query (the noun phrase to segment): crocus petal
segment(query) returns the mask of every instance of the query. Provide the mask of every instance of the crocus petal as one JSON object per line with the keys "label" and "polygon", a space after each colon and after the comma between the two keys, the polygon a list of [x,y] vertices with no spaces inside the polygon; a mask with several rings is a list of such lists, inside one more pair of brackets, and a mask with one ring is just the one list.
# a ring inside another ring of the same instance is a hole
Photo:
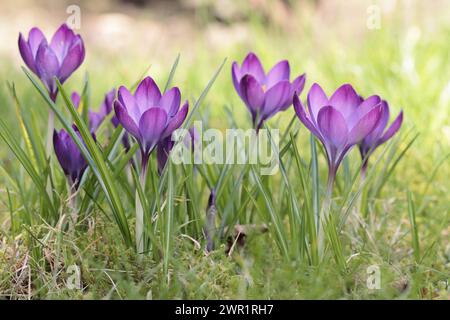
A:
{"label": "crocus petal", "polygon": [[71,100],[74,106],[78,109],[81,101],[81,99],[80,95],[76,92],[74,92],[76,91],[72,92],[71,96]]}
{"label": "crocus petal", "polygon": [[139,108],[137,105],[135,98],[128,90],[128,89],[123,86],[121,86],[118,91],[118,100],[121,104],[126,110],[127,114],[133,119],[134,123],[139,123],[140,118],[142,113],[141,113]]}
{"label": "crocus petal", "polygon": [[152,150],[160,139],[163,132],[167,125],[167,119],[168,121],[167,113],[162,108],[154,107],[156,108],[151,108],[145,112],[143,114],[139,122],[139,129],[141,137],[141,146],[146,153]]}
{"label": "crocus petal", "polygon": [[332,106],[324,106],[320,111],[317,118],[318,126],[320,130],[321,134],[325,141],[329,143],[337,149],[339,149],[344,146],[348,139],[348,129],[344,118],[342,114]]}
{"label": "crocus petal", "polygon": [[67,148],[66,143],[68,136],[68,134],[62,129],[59,134],[56,130],[54,130],[53,137],[53,144],[55,153],[59,163],[65,174],[67,175],[69,174],[69,170],[68,170],[71,166],[71,156],[68,151]]}
{"label": "crocus petal", "polygon": [[34,56],[30,48],[29,44],[25,40],[22,34],[20,32],[18,42],[20,54],[21,54],[22,58],[29,69],[36,74],[37,72],[36,68],[35,67]]}
{"label": "crocus petal", "polygon": [[189,107],[188,101],[186,101],[183,106],[175,116],[169,120],[166,128],[165,129],[163,135],[162,133],[162,138],[165,138],[171,135],[174,131],[180,127],[186,118],[186,117],[188,113]]}
{"label": "crocus petal", "polygon": [[309,118],[305,111],[305,109],[301,101],[297,95],[294,95],[293,99],[293,103],[295,111],[297,115],[300,120],[305,126],[308,129],[317,137],[322,140],[322,138],[320,134],[314,125]]}
{"label": "crocus petal", "polygon": [[379,144],[381,144],[385,142],[391,138],[392,136],[396,134],[396,133],[400,128],[402,124],[403,120],[403,111],[400,112],[400,113],[386,131],[381,138]]}
{"label": "crocus petal", "polygon": [[96,112],[90,111],[89,112],[89,128],[91,132],[95,132],[103,121],[104,120],[104,116],[101,114]]}
{"label": "crocus petal", "polygon": [[141,112],[142,113],[151,107],[158,106],[161,98],[161,93],[157,85],[154,80],[150,77],[146,77],[139,85],[134,95],[138,106]]}
{"label": "crocus petal", "polygon": [[374,108],[360,119],[356,125],[350,130],[348,143],[349,145],[353,144],[358,143],[368,135],[374,129],[378,122],[380,118],[381,114],[381,105],[375,108]]}
{"label": "crocus petal", "polygon": [[169,154],[172,149],[174,145],[174,141],[171,140],[171,137],[168,137],[165,139],[157,145],[157,156],[158,170],[159,174],[161,174],[167,162]]}
{"label": "crocus petal", "polygon": [[35,27],[29,31],[28,39],[28,43],[33,56],[35,58],[40,45],[43,42],[47,43],[46,39],[41,30]]}
{"label": "crocus petal", "polygon": [[292,95],[296,93],[298,96],[303,91],[306,79],[306,74],[303,74],[301,75],[295,79],[294,80],[291,85]]}
{"label": "crocus petal", "polygon": [[262,107],[264,103],[264,93],[260,84],[252,75],[245,75],[240,82],[240,90],[242,99],[250,110],[254,117]]}
{"label": "crocus petal", "polygon": [[389,107],[386,101],[383,101],[379,103],[379,104],[381,108],[381,113],[380,118],[377,124],[371,133],[370,133],[364,138],[363,142],[371,146],[379,139],[385,130],[387,123],[389,119],[390,112],[389,111]]}
{"label": "crocus petal", "polygon": [[233,62],[232,67],[232,79],[235,89],[239,95],[240,96],[241,96],[239,83],[241,79],[241,76],[239,67],[237,63],[238,62]]}
{"label": "crocus petal", "polygon": [[50,93],[54,93],[56,90],[56,86],[55,82],[53,78],[58,75],[59,68],[59,64],[57,58],[53,52],[46,43],[42,42],[37,52],[36,61],[36,69],[39,76],[46,86]]}
{"label": "crocus petal", "polygon": [[104,99],[99,109],[99,111],[105,118],[112,110],[114,101],[116,93],[116,91],[117,90],[113,89],[106,94]]}
{"label": "crocus petal", "polygon": [[369,97],[362,102],[347,118],[347,123],[349,127],[350,128],[354,127],[359,120],[366,114],[372,110],[374,108],[379,107],[382,103],[382,99],[378,96],[374,95]]}
{"label": "crocus petal", "polygon": [[159,104],[167,113],[169,117],[173,117],[177,112],[180,106],[181,96],[180,90],[176,87],[174,87],[166,92],[162,97]]}
{"label": "crocus petal", "polygon": [[330,97],[329,103],[335,108],[340,111],[342,115],[346,118],[354,112],[357,107],[361,104],[361,99],[354,89],[350,84],[344,84],[336,90],[334,94]]}
{"label": "crocus petal", "polygon": [[327,105],[328,105],[328,99],[325,93],[318,83],[314,83],[310,89],[308,93],[307,100],[308,104],[309,112],[311,119],[314,124],[317,124],[317,117],[319,112],[321,108]]}
{"label": "crocus petal", "polygon": [[120,124],[131,134],[137,139],[141,138],[140,137],[139,128],[135,121],[134,121],[132,117],[130,117],[125,108],[119,101],[115,101],[114,107],[116,116]]}
{"label": "crocus petal", "polygon": [[85,54],[84,43],[80,40],[77,44],[70,48],[66,55],[62,61],[62,64],[59,73],[59,79],[62,83],[81,65],[84,60]]}
{"label": "crocus petal", "polygon": [[51,40],[50,45],[51,48],[57,57],[60,64],[62,64],[64,59],[68,53],[70,47],[75,36],[74,32],[64,23],[58,29],[54,34]]}
{"label": "crocus petal", "polygon": [[267,89],[271,88],[273,86],[279,82],[283,80],[285,80],[289,81],[290,77],[290,68],[289,64],[287,60],[283,60],[276,64],[268,73],[265,83]]}
{"label": "crocus petal", "polygon": [[291,86],[288,80],[284,80],[279,82],[272,87],[266,92],[265,97],[263,111],[263,117],[266,119],[278,111],[286,102],[288,100],[293,99],[290,96]]}
{"label": "crocus petal", "polygon": [[257,81],[261,83],[264,81],[265,77],[265,73],[263,68],[259,59],[254,53],[250,52],[246,57],[243,62],[241,68],[241,75],[249,74],[253,76]]}

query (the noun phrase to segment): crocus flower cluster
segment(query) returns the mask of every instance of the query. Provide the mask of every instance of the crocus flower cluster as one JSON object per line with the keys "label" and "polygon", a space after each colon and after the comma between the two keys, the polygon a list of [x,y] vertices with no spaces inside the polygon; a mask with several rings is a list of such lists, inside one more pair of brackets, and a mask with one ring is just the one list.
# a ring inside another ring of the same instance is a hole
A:
{"label": "crocus flower cluster", "polygon": [[52,100],[55,101],[57,96],[58,90],[55,82],[54,77],[58,78],[61,83],[64,83],[71,74],[80,66],[84,59],[85,55],[85,50],[83,41],[79,34],[77,35],[64,23],[55,33],[49,43],[40,29],[36,28],[31,29],[28,36],[28,41],[20,33],[19,37],[19,47],[20,53],[25,63],[31,71],[39,77],[46,87]]}
{"label": "crocus flower cluster", "polygon": [[237,62],[233,62],[232,67],[232,78],[235,89],[250,111],[254,128],[260,129],[265,121],[280,111],[286,110],[292,103],[292,97],[301,93],[304,87],[306,77],[305,74],[299,76],[290,83],[290,67],[288,61],[284,60],[279,62],[266,74],[258,57],[253,53],[249,53],[244,60],[240,67]]}
{"label": "crocus flower cluster", "polygon": [[115,101],[114,107],[117,118],[121,125],[138,141],[141,151],[143,168],[147,163],[149,155],[159,143],[161,143],[182,125],[187,115],[189,106],[187,100],[180,109],[181,96],[180,91],[177,87],[172,88],[162,94],[152,78],[146,77],[138,86],[134,95],[122,85],[118,91],[118,100]]}
{"label": "crocus flower cluster", "polygon": [[364,100],[357,94],[351,85],[347,84],[343,85],[335,91],[333,95],[329,98],[318,84],[314,84],[309,91],[307,100],[308,104],[308,114],[306,111],[299,98],[294,95],[294,108],[301,122],[321,141],[325,148],[328,160],[329,172],[329,184],[333,181],[337,170],[344,157],[352,147],[360,142],[368,136],[378,124],[382,113],[382,105],[378,96],[372,96]]}

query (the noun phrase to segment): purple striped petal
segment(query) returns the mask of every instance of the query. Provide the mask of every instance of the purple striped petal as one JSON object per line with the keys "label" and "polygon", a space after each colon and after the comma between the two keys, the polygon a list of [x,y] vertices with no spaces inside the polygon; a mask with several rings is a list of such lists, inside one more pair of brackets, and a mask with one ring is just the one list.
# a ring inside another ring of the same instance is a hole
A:
{"label": "purple striped petal", "polygon": [[263,110],[263,118],[266,119],[270,116],[277,112],[285,104],[287,100],[291,100],[290,94],[291,90],[291,86],[288,80],[284,80],[279,82],[268,90],[265,95],[264,105]]}
{"label": "purple striped petal", "polygon": [[317,122],[322,136],[324,140],[336,148],[337,150],[343,147],[346,143],[349,135],[347,126],[344,118],[342,114],[332,106],[324,106],[320,111],[318,115]]}
{"label": "purple striped petal", "polygon": [[314,83],[310,89],[307,98],[309,112],[311,119],[314,124],[317,124],[317,120],[318,114],[321,108],[329,104],[328,99],[325,93],[318,83]]}
{"label": "purple striped petal", "polygon": [[33,28],[29,31],[28,40],[29,47],[30,49],[33,57],[36,58],[37,52],[42,41],[43,42],[47,43],[47,41],[41,30],[37,28]]}
{"label": "purple striped petal", "polygon": [[401,111],[394,121],[383,135],[380,140],[379,144],[381,144],[385,142],[395,135],[400,128],[402,124],[403,120],[403,111]]}
{"label": "purple striped petal", "polygon": [[151,108],[145,112],[143,114],[139,122],[139,130],[141,137],[141,146],[145,152],[150,152],[156,145],[161,138],[163,132],[167,125],[167,119],[168,121],[167,113],[162,108],[154,107],[156,108]]}
{"label": "purple striped petal", "polygon": [[68,53],[74,39],[75,39],[75,35],[73,31],[64,23],[58,29],[54,34],[51,40],[50,45],[51,48],[57,57],[60,64],[62,64],[65,58]]}
{"label": "purple striped petal", "polygon": [[243,100],[252,113],[252,116],[256,116],[259,110],[260,111],[263,106],[264,102],[264,93],[260,84],[252,75],[245,75],[240,82],[240,88],[241,96]]}
{"label": "purple striped petal", "polygon": [[377,124],[371,133],[370,133],[364,138],[363,143],[367,144],[371,147],[381,136],[385,130],[386,127],[388,122],[390,113],[389,111],[389,107],[386,101],[381,101],[383,102],[380,102],[381,109],[381,113],[380,118]]}
{"label": "purple striped petal", "polygon": [[241,76],[239,67],[237,63],[238,62],[233,62],[231,71],[232,75],[232,79],[235,89],[239,96],[241,96],[239,83],[241,79]]}
{"label": "purple striped petal", "polygon": [[368,135],[374,129],[378,122],[381,116],[381,105],[375,108],[374,108],[360,119],[353,128],[351,128],[349,135],[349,139],[348,144],[350,145],[358,143]]}
{"label": "purple striped petal", "polygon": [[188,101],[186,101],[183,106],[175,116],[168,121],[168,124],[164,131],[163,135],[162,133],[162,138],[165,138],[171,135],[174,131],[180,127],[186,118],[189,109],[189,105]]}
{"label": "purple striped petal", "polygon": [[297,95],[294,95],[293,102],[294,108],[297,115],[300,120],[305,126],[308,129],[317,137],[322,140],[322,138],[320,134],[317,129],[311,121],[305,111],[305,109],[301,101]]}
{"label": "purple striped petal", "polygon": [[128,90],[128,89],[123,86],[121,86],[118,91],[118,100],[121,104],[126,110],[127,114],[133,119],[134,123],[138,124],[142,114],[140,111],[137,105],[135,98]]}
{"label": "purple striped petal", "polygon": [[116,116],[119,122],[125,129],[127,131],[131,134],[137,139],[139,140],[140,138],[139,128],[137,124],[133,119],[128,113],[126,108],[122,105],[122,103],[117,100],[116,99],[114,106]]}
{"label": "purple striped petal", "polygon": [[85,52],[84,45],[80,37],[74,46],[72,46],[62,60],[62,64],[59,73],[59,78],[62,84],[81,64],[84,60],[85,56]]}
{"label": "purple striped petal", "polygon": [[276,64],[268,73],[265,83],[267,89],[271,88],[272,87],[279,82],[285,80],[289,81],[290,77],[290,68],[289,64],[287,60],[283,60]]}
{"label": "purple striped petal", "polygon": [[136,90],[135,95],[134,95],[138,106],[142,114],[143,113],[150,108],[158,106],[161,98],[161,93],[157,85],[154,80],[150,77],[146,77],[145,79],[141,81],[141,82]]}
{"label": "purple striped petal", "polygon": [[19,37],[18,44],[20,53],[22,58],[29,69],[36,74],[37,72],[35,65],[34,55],[30,48],[29,44],[25,40],[22,34],[20,32]]}
{"label": "purple striped petal", "polygon": [[259,83],[263,83],[263,82],[265,78],[265,73],[263,68],[259,59],[254,53],[250,52],[246,57],[243,62],[241,68],[241,75],[249,74],[253,76]]}
{"label": "purple striped petal", "polygon": [[42,42],[37,52],[36,59],[36,68],[38,75],[44,83],[51,94],[56,93],[56,86],[55,82],[53,78],[58,75],[59,68],[59,64],[57,58],[53,52],[46,43]]}
{"label": "purple striped petal", "polygon": [[167,113],[169,117],[172,117],[177,113],[180,106],[181,96],[180,90],[176,87],[174,87],[166,92],[162,97],[160,100],[159,104]]}
{"label": "purple striped petal", "polygon": [[356,109],[362,102],[359,96],[350,84],[344,84],[336,90],[334,94],[330,97],[329,103],[335,108],[340,111],[342,115],[346,118],[353,113]]}

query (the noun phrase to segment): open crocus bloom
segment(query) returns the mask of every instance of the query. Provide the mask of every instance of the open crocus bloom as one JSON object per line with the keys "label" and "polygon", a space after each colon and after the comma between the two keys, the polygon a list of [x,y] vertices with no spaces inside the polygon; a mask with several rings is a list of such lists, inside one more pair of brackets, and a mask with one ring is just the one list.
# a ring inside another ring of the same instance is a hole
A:
{"label": "open crocus bloom", "polygon": [[158,143],[171,135],[173,131],[179,128],[186,118],[188,111],[188,104],[187,100],[180,110],[181,93],[177,87],[172,88],[162,95],[158,87],[152,78],[146,77],[139,85],[134,95],[131,94],[129,90],[122,86],[118,89],[118,100],[115,101],[114,107],[117,118],[121,125],[132,135],[136,138],[140,146],[143,160],[147,159],[149,155]]}
{"label": "open crocus bloom", "polygon": [[[108,114],[112,111],[113,102],[117,91],[113,89],[106,94],[104,99],[101,104],[98,112],[92,111],[90,108],[88,111],[89,124],[89,128],[91,132],[95,132]],[[73,105],[78,109],[80,105],[81,99],[80,95],[76,92],[72,92],[71,98]]]}
{"label": "open crocus bloom", "polygon": [[389,120],[390,114],[389,106],[387,102],[378,98],[381,102],[381,115],[377,125],[375,127],[372,132],[367,135],[359,144],[359,149],[363,162],[363,170],[365,171],[367,167],[369,157],[377,147],[385,142],[395,135],[400,128],[402,124],[403,120],[403,111],[401,111],[389,127],[386,129]]}
{"label": "open crocus bloom", "polygon": [[297,115],[301,121],[323,144],[327,153],[330,176],[333,180],[340,163],[349,150],[372,132],[377,125],[381,115],[381,102],[378,96],[372,96],[364,100],[357,94],[351,85],[345,84],[338,88],[329,99],[322,89],[318,84],[314,84],[311,88],[308,94],[308,114],[297,95],[294,95],[294,107]]}
{"label": "open crocus bloom", "polygon": [[[53,140],[54,150],[57,157],[59,163],[65,174],[69,180],[70,185],[78,188],[82,176],[87,167],[87,163],[78,147],[69,134],[66,130],[62,129],[58,132],[55,130],[53,134]],[[78,129],[74,124],[73,128],[80,139],[82,140],[81,134],[80,134]],[[95,141],[95,136],[93,133],[92,135]]]}
{"label": "open crocus bloom", "polygon": [[29,32],[28,40],[25,40],[21,32],[18,41],[20,53],[25,63],[31,71],[39,77],[46,87],[52,100],[55,101],[57,94],[57,87],[53,77],[58,78],[61,83],[64,83],[71,74],[80,66],[84,59],[85,55],[85,50],[83,41],[80,35],[76,35],[65,23],[54,34],[49,45],[47,40],[40,29],[36,28],[32,28]]}
{"label": "open crocus bloom", "polygon": [[305,74],[298,77],[291,83],[290,80],[290,67],[288,61],[284,60],[279,62],[266,74],[257,56],[253,53],[249,53],[239,68],[238,62],[233,62],[232,67],[232,77],[234,86],[237,92],[246,105],[251,114],[254,127],[258,129],[262,126],[263,122],[280,111],[286,110],[292,103],[292,98],[294,94],[300,94],[303,89],[305,82]]}

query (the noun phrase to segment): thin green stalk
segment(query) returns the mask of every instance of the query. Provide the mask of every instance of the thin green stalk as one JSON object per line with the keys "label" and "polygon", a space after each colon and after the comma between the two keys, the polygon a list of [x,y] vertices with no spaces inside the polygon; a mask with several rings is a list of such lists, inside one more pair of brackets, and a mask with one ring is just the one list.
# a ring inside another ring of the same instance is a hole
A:
{"label": "thin green stalk", "polygon": [[[144,224],[144,211],[140,196],[138,190],[136,190],[136,229],[135,233],[136,245],[136,250],[138,254],[142,254],[144,251],[144,240],[143,236]],[[145,186],[146,182],[148,158],[143,156],[142,166],[140,175],[139,180],[142,191],[145,192]]]}
{"label": "thin green stalk", "polygon": [[324,244],[325,236],[324,238],[325,225],[328,220],[328,217],[330,213],[332,200],[333,186],[335,178],[335,170],[331,168],[328,176],[327,187],[325,197],[323,201],[322,206],[320,213],[320,221],[318,225],[318,233],[319,251],[319,255],[322,256],[324,251]]}

